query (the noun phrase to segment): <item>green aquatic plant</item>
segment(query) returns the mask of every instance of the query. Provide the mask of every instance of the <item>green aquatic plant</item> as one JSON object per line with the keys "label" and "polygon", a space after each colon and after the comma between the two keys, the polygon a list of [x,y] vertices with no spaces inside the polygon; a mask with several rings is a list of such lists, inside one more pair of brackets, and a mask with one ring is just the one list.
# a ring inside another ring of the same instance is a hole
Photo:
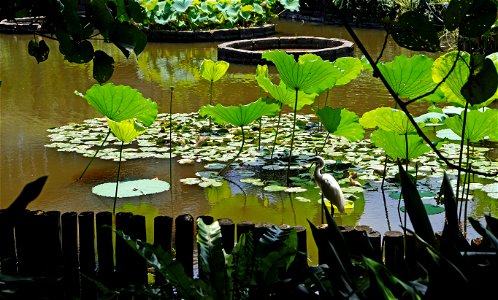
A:
{"label": "green aquatic plant", "polygon": [[274,115],[279,108],[277,104],[270,104],[260,99],[257,100],[246,105],[230,106],[225,106],[218,104],[215,106],[208,105],[201,107],[199,114],[202,116],[210,116],[217,124],[230,124],[241,128],[242,138],[242,142],[238,152],[220,171],[218,174],[220,174],[238,158],[243,149],[245,142],[244,126],[248,125],[265,115]]}
{"label": "green aquatic plant", "polygon": [[105,142],[111,131],[121,142],[118,169],[115,191],[113,210],[114,214],[118,193],[118,189],[123,145],[132,141],[146,130],[156,119],[158,112],[157,103],[145,98],[139,91],[128,86],[121,85],[117,86],[111,83],[103,85],[94,85],[83,94],[76,92],[76,94],[84,98],[89,104],[106,117],[106,120],[109,127],[109,132],[103,142],[90,161],[80,177],[81,178]]}
{"label": "green aquatic plant", "polygon": [[213,91],[213,82],[218,81],[225,74],[229,67],[229,63],[225,61],[219,61],[215,62],[209,59],[204,59],[200,66],[200,70],[202,78],[207,79],[210,83],[210,90],[209,105],[212,105]]}
{"label": "green aquatic plant", "polygon": [[288,181],[293,149],[297,110],[299,99],[299,91],[303,92],[307,94],[313,94],[324,90],[329,86],[328,81],[331,78],[336,78],[341,76],[341,70],[337,68],[330,62],[322,59],[318,56],[313,54],[300,55],[297,62],[292,55],[288,54],[284,51],[276,50],[272,51],[265,51],[262,55],[263,58],[274,63],[279,73],[281,81],[291,90],[294,91],[294,107],[293,123],[287,173],[287,181]]}

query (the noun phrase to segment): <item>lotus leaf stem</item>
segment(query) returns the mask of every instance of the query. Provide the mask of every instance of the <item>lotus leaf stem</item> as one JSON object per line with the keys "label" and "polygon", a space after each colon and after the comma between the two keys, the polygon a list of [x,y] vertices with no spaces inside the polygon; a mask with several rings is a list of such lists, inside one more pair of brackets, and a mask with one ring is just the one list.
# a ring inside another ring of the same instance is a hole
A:
{"label": "lotus leaf stem", "polygon": [[238,158],[242,151],[245,143],[245,137],[244,130],[243,126],[241,126],[242,138],[242,143],[238,152],[219,172],[218,175],[219,177],[228,167],[229,166]]}
{"label": "lotus leaf stem", "polygon": [[121,142],[120,149],[119,154],[120,152],[119,158],[117,174],[116,183],[115,193],[113,207],[113,216],[115,213],[115,211],[117,199],[119,182],[121,165],[122,153],[124,142]]}
{"label": "lotus leaf stem", "polygon": [[97,155],[99,151],[100,151],[107,140],[111,132],[110,128],[109,130],[101,145],[98,148],[90,160],[87,165],[78,179],[79,181],[83,177],[89,167]]}
{"label": "lotus leaf stem", "polygon": [[282,103],[280,103],[280,108],[278,118],[276,130],[274,141],[271,154],[270,156],[270,160],[274,159],[273,158],[274,152],[275,151],[277,138],[279,131],[280,124],[282,111]]}
{"label": "lotus leaf stem", "polygon": [[296,121],[297,109],[298,97],[298,93],[299,89],[297,87],[295,90],[295,102],[294,107],[293,124],[291,138],[291,142],[289,155],[287,171],[286,178],[286,182],[288,186],[289,184],[290,166],[291,164],[293,148],[294,143],[295,129]]}

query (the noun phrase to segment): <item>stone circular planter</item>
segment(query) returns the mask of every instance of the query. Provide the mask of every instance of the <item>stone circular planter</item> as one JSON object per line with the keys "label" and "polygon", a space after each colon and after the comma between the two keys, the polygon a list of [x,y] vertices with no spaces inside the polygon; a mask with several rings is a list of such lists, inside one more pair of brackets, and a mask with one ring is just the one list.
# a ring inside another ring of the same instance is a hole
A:
{"label": "stone circular planter", "polygon": [[157,30],[150,30],[146,31],[148,42],[201,42],[224,41],[246,39],[265,37],[275,34],[275,24],[267,24],[262,26],[245,28],[221,29],[210,30],[188,31]]}
{"label": "stone circular planter", "polygon": [[233,63],[250,64],[267,64],[270,62],[261,58],[263,51],[277,49],[284,50],[289,54],[293,54],[296,59],[300,55],[308,53],[312,53],[318,55],[323,59],[332,61],[340,57],[351,56],[354,54],[354,45],[352,42],[342,39],[305,36],[297,36],[295,37],[277,37],[250,39],[227,42],[218,45],[218,60],[222,60]]}

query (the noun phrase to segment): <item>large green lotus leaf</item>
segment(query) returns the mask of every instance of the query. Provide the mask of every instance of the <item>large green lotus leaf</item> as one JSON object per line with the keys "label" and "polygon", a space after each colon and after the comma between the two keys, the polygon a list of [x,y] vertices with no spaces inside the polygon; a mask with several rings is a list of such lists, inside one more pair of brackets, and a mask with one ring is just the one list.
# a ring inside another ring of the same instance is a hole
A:
{"label": "large green lotus leaf", "polygon": [[[257,75],[256,78],[259,85],[264,90],[272,96],[277,101],[294,109],[296,94],[295,90],[288,89],[284,82],[280,80],[280,84],[278,85],[273,84],[268,76],[262,75]],[[306,105],[311,105],[314,101],[317,95],[318,94],[308,94],[298,90],[298,98],[296,110],[299,110]]]}
{"label": "large green lotus leaf", "polygon": [[228,69],[229,65],[229,63],[225,61],[219,61],[215,62],[209,59],[204,59],[200,66],[201,76],[205,79],[213,82],[218,80],[225,74]]}
{"label": "large green lotus leaf", "polygon": [[157,104],[149,99],[144,98],[142,94],[139,91],[128,86],[122,85],[117,86],[111,83],[103,85],[93,85],[84,95],[78,94],[83,97],[84,97],[91,106],[108,118],[114,121],[118,122],[129,119],[135,119],[140,122],[145,126],[149,126],[153,123],[157,116],[158,111]]}
{"label": "large green lotus leaf", "polygon": [[424,14],[416,11],[409,11],[402,14],[395,26],[392,35],[397,44],[408,49],[416,51],[422,51],[435,52],[440,50],[440,42],[438,34],[433,22],[427,18]]}
{"label": "large green lotus leaf", "polygon": [[331,63],[332,62],[322,60],[319,56],[312,54],[306,54],[299,56],[297,63],[292,55],[288,54],[285,51],[277,50],[265,51],[262,55],[263,58],[274,63],[280,75],[281,80],[292,90],[301,90],[308,94],[317,93],[326,89],[331,78],[339,78],[342,72]]}
{"label": "large green lotus leaf", "polygon": [[[483,140],[486,137],[496,137],[498,133],[498,110],[492,109],[488,109],[484,112],[476,110],[472,110],[467,112],[467,116],[465,132],[465,141],[476,142]],[[449,118],[445,119],[445,123],[453,132],[459,136],[461,136],[463,124],[463,114],[460,116],[456,116]]]}
{"label": "large green lotus leaf", "polygon": [[193,0],[174,0],[171,6],[172,11],[174,11],[179,14],[181,14],[185,12],[193,3]]}
{"label": "large green lotus leaf", "polygon": [[[465,106],[465,98],[461,95],[461,90],[469,78],[470,73],[469,69],[470,61],[470,54],[466,52],[461,51],[454,69],[448,77],[440,86],[441,89],[447,97],[447,101],[451,104],[461,106]],[[457,58],[458,51],[452,51],[436,59],[433,65],[432,74],[432,78],[434,82],[439,83],[448,75]]]}
{"label": "large green lotus leaf", "polygon": [[202,116],[209,116],[216,122],[220,124],[225,124],[227,123],[236,126],[245,126],[265,115],[274,115],[279,109],[279,104],[270,104],[260,99],[257,100],[246,105],[230,106],[224,106],[218,103],[216,106],[208,105],[201,107],[199,114]]}
{"label": "large green lotus leaf", "polygon": [[405,135],[397,134],[393,132],[387,131],[380,129],[378,129],[372,133],[370,139],[376,147],[383,148],[387,155],[394,159],[402,158],[403,159],[410,159],[418,157],[430,151],[432,149],[427,145],[426,145],[421,137],[417,135],[411,134],[406,136],[408,143],[408,157],[406,152],[407,148],[407,144],[405,140]]}
{"label": "large green lotus leaf", "polygon": [[497,91],[498,81],[498,74],[494,64],[492,60],[486,58],[476,67],[476,73],[470,74],[469,78],[467,82],[462,88],[461,93],[470,104],[475,105],[479,105],[485,102],[489,99],[493,100],[496,98],[493,98]]}
{"label": "large green lotus leaf", "polygon": [[300,1],[298,0],[279,0],[280,3],[286,10],[298,12],[300,7]]}
{"label": "large green lotus leaf", "polygon": [[124,120],[119,122],[116,122],[108,118],[107,117],[107,122],[113,134],[121,141],[127,143],[133,141],[136,137],[145,132],[146,128],[142,126],[138,123],[131,119]]}
{"label": "large green lotus leaf", "polygon": [[346,138],[350,141],[357,141],[363,139],[364,135],[364,130],[359,123],[359,119],[357,115],[353,112],[343,109],[338,108],[336,109],[327,106],[317,111],[317,115],[319,116],[320,120],[329,133],[338,136],[342,136]]}
{"label": "large green lotus leaf", "polygon": [[335,85],[343,85],[347,84],[359,76],[363,69],[363,65],[360,59],[353,57],[343,57],[336,59],[332,64],[341,71],[341,75],[336,81]]}
{"label": "large green lotus leaf", "polygon": [[[117,196],[119,198],[132,197],[136,197],[158,193],[166,191],[170,189],[170,184],[164,181],[159,180],[155,179],[140,179],[142,180],[123,181],[119,182],[119,188]],[[97,195],[105,197],[115,197],[116,182],[111,182],[107,183],[101,184],[92,188],[92,192]]]}
{"label": "large green lotus leaf", "polygon": [[432,69],[433,59],[430,58],[424,55],[416,55],[409,58],[403,55],[396,56],[392,62],[378,64],[378,67],[384,77],[392,88],[400,98],[404,98],[413,99],[433,90],[437,84],[432,79]]}
{"label": "large green lotus leaf", "polygon": [[399,134],[411,134],[416,133],[416,129],[411,123],[408,118],[403,111],[387,107],[381,107],[368,112],[367,112],[360,118],[359,123],[365,128],[373,128],[378,127],[386,131],[393,132]]}

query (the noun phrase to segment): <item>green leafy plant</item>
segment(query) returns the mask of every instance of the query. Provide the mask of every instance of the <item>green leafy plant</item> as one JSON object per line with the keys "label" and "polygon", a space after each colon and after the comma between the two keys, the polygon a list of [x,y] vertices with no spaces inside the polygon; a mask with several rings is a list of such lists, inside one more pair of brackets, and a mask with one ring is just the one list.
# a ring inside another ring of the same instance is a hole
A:
{"label": "green leafy plant", "polygon": [[202,116],[210,116],[216,123],[223,124],[230,124],[234,126],[238,126],[241,128],[242,138],[242,143],[237,154],[231,159],[219,173],[220,174],[230,165],[235,161],[242,151],[245,143],[244,127],[250,124],[265,115],[274,115],[279,108],[277,104],[270,104],[260,99],[257,100],[246,105],[230,106],[222,106],[220,103],[215,106],[208,105],[201,107],[199,114]]}
{"label": "green leafy plant", "polygon": [[102,148],[111,132],[121,141],[119,162],[115,190],[113,212],[114,214],[118,192],[120,167],[121,167],[121,155],[124,143],[132,142],[136,137],[144,132],[148,126],[152,125],[158,113],[157,104],[149,99],[144,98],[140,92],[128,86],[117,86],[113,84],[107,84],[103,85],[95,85],[83,94],[76,92],[76,94],[82,97],[93,107],[99,112],[105,116],[109,127],[109,131],[101,145],[87,165],[80,178],[82,177],[97,154],[100,149]]}
{"label": "green leafy plant", "polygon": [[210,92],[209,105],[212,105],[213,86],[213,82],[218,81],[225,74],[229,67],[229,63],[225,61],[219,61],[215,62],[209,59],[204,59],[200,66],[201,76],[210,82]]}

